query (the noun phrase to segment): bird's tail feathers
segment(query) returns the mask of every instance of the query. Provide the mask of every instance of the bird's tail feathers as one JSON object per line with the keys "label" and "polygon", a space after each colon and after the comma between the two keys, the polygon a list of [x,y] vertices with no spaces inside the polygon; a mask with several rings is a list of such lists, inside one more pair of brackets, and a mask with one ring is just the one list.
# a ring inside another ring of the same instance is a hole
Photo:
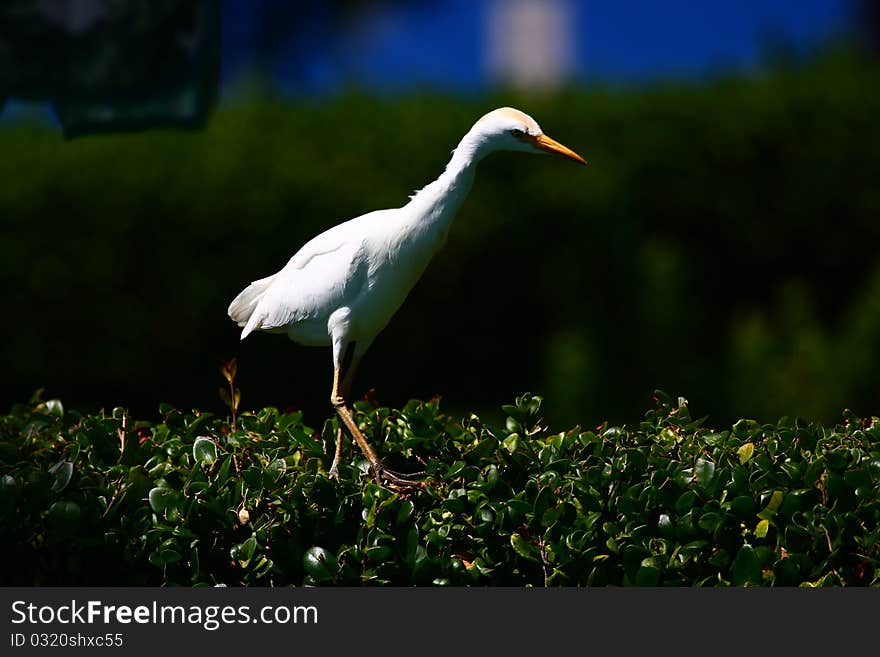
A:
{"label": "bird's tail feathers", "polygon": [[262,315],[255,312],[251,314],[241,333],[240,340],[244,340],[250,333],[259,328],[263,317]]}
{"label": "bird's tail feathers", "polygon": [[255,311],[260,301],[275,279],[276,275],[271,276],[253,282],[235,297],[229,306],[228,311],[229,317],[241,327],[244,327],[241,336],[242,340],[254,330],[258,328],[262,318]]}

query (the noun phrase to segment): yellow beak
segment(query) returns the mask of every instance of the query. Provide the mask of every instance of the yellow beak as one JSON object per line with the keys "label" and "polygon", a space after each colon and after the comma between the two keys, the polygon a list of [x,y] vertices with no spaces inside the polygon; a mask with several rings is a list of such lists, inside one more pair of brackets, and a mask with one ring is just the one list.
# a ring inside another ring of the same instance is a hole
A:
{"label": "yellow beak", "polygon": [[546,135],[541,134],[533,138],[535,147],[550,153],[554,153],[565,157],[581,164],[586,165],[587,163],[580,155]]}

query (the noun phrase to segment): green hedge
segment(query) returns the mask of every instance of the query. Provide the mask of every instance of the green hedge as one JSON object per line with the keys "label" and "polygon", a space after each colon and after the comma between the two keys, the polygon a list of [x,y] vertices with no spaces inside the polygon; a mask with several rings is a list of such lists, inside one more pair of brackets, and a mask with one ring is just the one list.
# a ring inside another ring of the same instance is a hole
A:
{"label": "green hedge", "polygon": [[234,431],[228,418],[161,407],[158,422],[136,421],[121,409],[89,416],[65,410],[57,400],[20,405],[0,420],[0,514],[3,585],[500,585],[519,586],[632,585],[699,586],[757,585],[776,586],[880,585],[880,420],[846,412],[838,425],[827,427],[791,419],[763,425],[746,418],[717,431],[692,418],[685,399],[674,401],[658,390],[654,406],[636,427],[602,425],[594,429],[549,430],[541,419],[541,398],[526,394],[504,408],[505,424],[496,427],[473,415],[457,421],[441,413],[437,401],[412,401],[398,411],[359,401],[355,417],[390,467],[402,470],[428,469],[429,486],[406,494],[373,484],[361,455],[347,446],[339,484],[326,477],[336,424],[329,419],[320,431],[303,425],[300,413],[283,414],[272,408],[239,415]]}

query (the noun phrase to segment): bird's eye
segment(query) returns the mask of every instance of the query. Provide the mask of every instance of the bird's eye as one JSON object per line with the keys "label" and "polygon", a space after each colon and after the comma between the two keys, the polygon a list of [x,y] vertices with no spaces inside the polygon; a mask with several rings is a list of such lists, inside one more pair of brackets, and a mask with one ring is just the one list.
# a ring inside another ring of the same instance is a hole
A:
{"label": "bird's eye", "polygon": [[513,136],[517,138],[521,138],[525,136],[525,131],[519,128],[513,128],[509,131]]}

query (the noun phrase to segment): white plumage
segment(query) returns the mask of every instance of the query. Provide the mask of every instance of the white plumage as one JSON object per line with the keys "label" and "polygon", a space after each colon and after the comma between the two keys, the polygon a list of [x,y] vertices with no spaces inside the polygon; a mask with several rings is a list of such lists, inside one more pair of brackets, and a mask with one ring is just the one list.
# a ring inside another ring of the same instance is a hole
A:
{"label": "white plumage", "polygon": [[[335,380],[330,398],[346,427],[370,461],[377,480],[400,486],[416,485],[415,480],[385,469],[352,419],[347,400],[354,372],[365,351],[394,314],[444,241],[453,218],[471,186],[477,162],[495,149],[556,153],[585,164],[580,156],[543,134],[537,123],[529,116],[513,108],[500,108],[483,116],[461,140],[441,177],[414,194],[404,207],[370,212],[328,229],[305,244],[277,274],[252,282],[233,300],[228,309],[229,317],[242,327],[241,340],[254,331],[285,332],[292,340],[305,345],[332,345]],[[331,475],[338,478],[337,468],[341,452],[342,429],[340,425]]]}

